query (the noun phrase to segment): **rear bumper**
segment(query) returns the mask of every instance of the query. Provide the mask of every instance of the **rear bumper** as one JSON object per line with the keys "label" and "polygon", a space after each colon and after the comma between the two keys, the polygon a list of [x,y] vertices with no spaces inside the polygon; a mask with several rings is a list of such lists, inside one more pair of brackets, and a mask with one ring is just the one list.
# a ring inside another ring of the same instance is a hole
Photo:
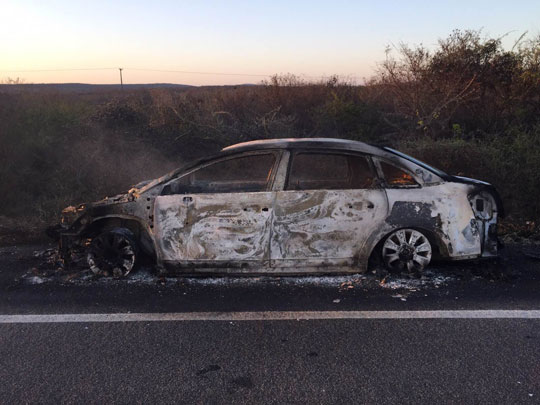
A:
{"label": "rear bumper", "polygon": [[482,247],[482,257],[497,257],[498,253],[499,243],[497,233],[497,222],[487,222],[484,223]]}

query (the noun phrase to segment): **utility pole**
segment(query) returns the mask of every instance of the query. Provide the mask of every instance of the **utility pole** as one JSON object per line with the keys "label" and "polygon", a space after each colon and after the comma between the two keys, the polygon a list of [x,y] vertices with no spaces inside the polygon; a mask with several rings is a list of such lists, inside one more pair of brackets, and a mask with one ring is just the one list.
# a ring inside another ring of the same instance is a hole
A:
{"label": "utility pole", "polygon": [[121,87],[122,92],[123,90],[123,85],[122,72],[123,68],[119,68],[120,77]]}

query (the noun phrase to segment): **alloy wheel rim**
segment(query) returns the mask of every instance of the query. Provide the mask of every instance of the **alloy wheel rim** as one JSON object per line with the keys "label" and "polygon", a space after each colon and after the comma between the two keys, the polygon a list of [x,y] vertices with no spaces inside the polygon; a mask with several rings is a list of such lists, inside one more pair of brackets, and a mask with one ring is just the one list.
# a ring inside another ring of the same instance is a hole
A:
{"label": "alloy wheel rim", "polygon": [[410,272],[420,272],[429,264],[432,254],[432,249],[429,240],[419,231],[412,229],[402,229],[395,232],[387,238],[383,246],[383,259],[387,267],[394,270],[407,270]]}

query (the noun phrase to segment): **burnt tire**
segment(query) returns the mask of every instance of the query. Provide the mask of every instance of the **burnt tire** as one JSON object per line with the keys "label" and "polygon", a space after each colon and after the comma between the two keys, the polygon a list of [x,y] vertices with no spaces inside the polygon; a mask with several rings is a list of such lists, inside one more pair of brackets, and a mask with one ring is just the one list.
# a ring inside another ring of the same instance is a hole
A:
{"label": "burnt tire", "polygon": [[140,251],[136,238],[130,230],[123,228],[116,228],[102,232],[91,240],[87,256],[87,261],[90,268],[95,275],[112,276],[117,278],[125,276],[134,270],[139,261]]}
{"label": "burnt tire", "polygon": [[407,271],[411,273],[419,274],[429,265],[432,255],[432,247],[426,235],[415,229],[400,229],[390,234],[383,243],[382,250],[382,258],[386,268],[391,271]]}

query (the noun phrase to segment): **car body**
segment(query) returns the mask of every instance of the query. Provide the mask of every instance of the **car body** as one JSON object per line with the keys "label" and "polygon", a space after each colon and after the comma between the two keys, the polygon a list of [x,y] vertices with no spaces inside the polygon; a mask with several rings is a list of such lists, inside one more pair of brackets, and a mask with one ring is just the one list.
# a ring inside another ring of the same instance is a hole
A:
{"label": "car body", "polygon": [[117,269],[112,261],[104,260],[117,274],[127,274],[136,263],[129,254],[143,252],[153,257],[159,268],[188,274],[201,273],[272,273],[279,274],[357,272],[365,270],[370,258],[382,256],[387,267],[422,271],[433,256],[450,260],[460,260],[497,256],[497,218],[503,214],[500,198],[493,186],[481,181],[449,175],[390,148],[378,147],[355,141],[326,138],[306,138],[251,141],[224,148],[219,154],[197,161],[157,179],[137,185],[127,193],[97,202],[63,210],[62,222],[55,230],[65,257],[72,246],[97,240],[94,252],[89,254],[89,265],[98,272],[104,266],[96,264],[96,255],[114,257],[113,245],[121,245]]}

